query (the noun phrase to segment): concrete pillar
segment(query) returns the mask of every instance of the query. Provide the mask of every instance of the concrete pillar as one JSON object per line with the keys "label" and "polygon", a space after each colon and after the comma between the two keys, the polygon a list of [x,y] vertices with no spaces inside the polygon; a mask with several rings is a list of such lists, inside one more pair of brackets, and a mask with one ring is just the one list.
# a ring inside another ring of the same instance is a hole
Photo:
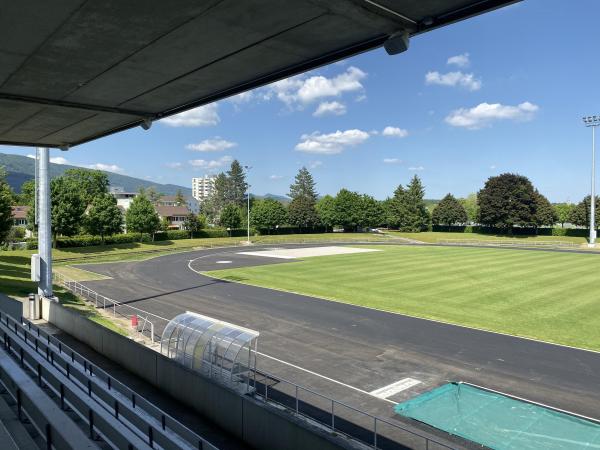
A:
{"label": "concrete pillar", "polygon": [[39,158],[38,201],[37,200],[38,214],[38,252],[40,256],[40,280],[38,286],[38,293],[42,296],[48,298],[53,298],[52,283],[52,246],[51,223],[51,208],[50,187],[49,164],[49,149],[41,146],[38,150]]}

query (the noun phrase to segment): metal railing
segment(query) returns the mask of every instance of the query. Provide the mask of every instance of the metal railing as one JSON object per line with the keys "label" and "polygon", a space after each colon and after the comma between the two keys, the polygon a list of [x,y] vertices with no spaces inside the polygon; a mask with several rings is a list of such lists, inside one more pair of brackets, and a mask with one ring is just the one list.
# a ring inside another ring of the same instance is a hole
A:
{"label": "metal railing", "polygon": [[511,247],[555,248],[576,248],[581,247],[579,243],[564,241],[537,240],[529,239],[524,240],[514,239],[481,240],[472,239],[445,239],[436,241],[439,244],[445,245],[476,246]]}
{"label": "metal railing", "polygon": [[376,416],[280,377],[260,371],[253,382],[255,389],[255,394],[267,402],[275,403],[296,414],[320,425],[334,433],[339,433],[377,449],[391,449],[404,448],[409,445],[414,449],[452,449],[456,448],[442,442],[437,438],[404,427],[397,423]]}
{"label": "metal railing", "polygon": [[217,448],[145,399],[51,335],[24,319],[20,322],[0,311],[0,330],[3,334],[3,342],[6,349],[26,368],[36,377],[38,384],[51,390],[63,411],[67,405],[87,426],[91,438],[95,439],[99,436],[116,448],[147,448],[179,449],[183,448],[196,449],[217,450]]}
{"label": "metal railing", "polygon": [[[62,286],[71,292],[94,306],[95,308],[104,310],[112,313],[113,317],[121,317],[130,321],[133,315],[137,316],[139,320],[137,325],[135,331],[141,335],[147,335],[153,344],[158,341],[155,333],[155,323],[157,319],[166,320],[160,317],[141,309],[128,305],[105,296],[91,289],[80,283],[69,278],[58,272],[53,272],[53,279],[54,283]],[[150,321],[150,316],[154,319]],[[158,337],[159,342],[161,337]],[[142,323],[141,329],[140,322]]]}

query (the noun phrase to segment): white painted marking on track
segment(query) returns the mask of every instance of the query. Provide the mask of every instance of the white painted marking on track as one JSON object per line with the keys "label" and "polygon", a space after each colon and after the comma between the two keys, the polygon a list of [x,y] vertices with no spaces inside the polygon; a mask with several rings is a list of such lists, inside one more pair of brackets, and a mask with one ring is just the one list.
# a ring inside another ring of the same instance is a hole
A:
{"label": "white painted marking on track", "polygon": [[421,383],[421,381],[411,378],[405,378],[389,385],[373,391],[369,394],[380,398],[385,399],[417,385]]}
{"label": "white painted marking on track", "polygon": [[[328,377],[318,373],[293,364],[274,357],[260,352],[256,352],[257,355],[263,356],[302,371],[334,383],[356,391],[370,396],[375,397],[371,392],[369,392],[348,384],[339,381]],[[399,403],[380,397],[376,397],[377,398],[385,401],[395,405]]]}
{"label": "white painted marking on track", "polygon": [[230,264],[233,262],[229,260],[219,260],[221,261],[216,261],[216,264]]}

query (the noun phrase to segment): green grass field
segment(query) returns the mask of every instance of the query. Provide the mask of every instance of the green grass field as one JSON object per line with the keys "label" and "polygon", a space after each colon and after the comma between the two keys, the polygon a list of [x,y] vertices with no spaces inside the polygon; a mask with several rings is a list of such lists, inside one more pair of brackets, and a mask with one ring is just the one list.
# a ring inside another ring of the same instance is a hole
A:
{"label": "green grass field", "polygon": [[382,251],[370,253],[307,258],[301,261],[240,269],[232,269],[210,272],[209,275],[233,281],[285,290],[334,300],[479,328],[523,336],[600,351],[600,298],[597,293],[600,259],[599,255],[520,250],[415,246],[377,246]]}
{"label": "green grass field", "polygon": [[458,239],[462,240],[501,241],[505,240],[526,242],[530,241],[569,242],[572,243],[583,244],[587,243],[587,239],[583,237],[567,236],[557,236],[509,235],[500,235],[477,233],[438,232],[422,232],[412,233],[408,232],[388,231],[387,234],[393,237],[403,237],[429,243],[436,243],[442,240],[454,240]]}

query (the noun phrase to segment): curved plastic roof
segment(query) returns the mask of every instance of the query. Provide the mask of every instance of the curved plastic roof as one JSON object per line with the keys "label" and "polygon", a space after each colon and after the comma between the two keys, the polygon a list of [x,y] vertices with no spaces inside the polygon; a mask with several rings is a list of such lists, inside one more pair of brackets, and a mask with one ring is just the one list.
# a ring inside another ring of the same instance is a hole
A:
{"label": "curved plastic roof", "polygon": [[0,144],[57,147],[73,146],[193,108],[381,46],[391,36],[401,32],[412,36],[504,6],[518,0],[208,0],[179,0],[175,3],[162,0],[63,0],[59,2],[44,0],[0,1]]}
{"label": "curved plastic roof", "polygon": [[255,370],[256,360],[256,348],[259,332],[242,327],[192,312],[187,312],[177,316],[170,321],[163,332],[161,343],[161,353],[180,362],[187,367],[235,387],[241,383],[248,386],[249,376],[248,372]]}

